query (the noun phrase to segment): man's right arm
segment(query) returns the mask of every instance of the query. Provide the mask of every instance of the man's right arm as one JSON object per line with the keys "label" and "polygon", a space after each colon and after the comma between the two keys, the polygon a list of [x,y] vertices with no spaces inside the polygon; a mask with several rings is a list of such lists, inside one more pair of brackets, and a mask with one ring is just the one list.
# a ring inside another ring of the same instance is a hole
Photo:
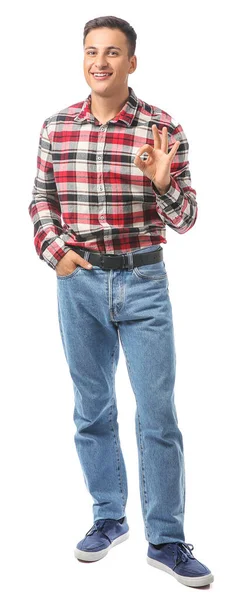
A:
{"label": "man's right arm", "polygon": [[32,200],[28,208],[30,216],[34,225],[34,243],[36,251],[41,260],[45,260],[54,270],[60,259],[64,257],[67,252],[71,250],[65,243],[61,237],[63,231],[61,219],[61,210],[57,192],[53,169],[51,144],[47,130],[47,125],[48,119],[45,119],[40,132],[37,160],[37,171],[32,192]]}

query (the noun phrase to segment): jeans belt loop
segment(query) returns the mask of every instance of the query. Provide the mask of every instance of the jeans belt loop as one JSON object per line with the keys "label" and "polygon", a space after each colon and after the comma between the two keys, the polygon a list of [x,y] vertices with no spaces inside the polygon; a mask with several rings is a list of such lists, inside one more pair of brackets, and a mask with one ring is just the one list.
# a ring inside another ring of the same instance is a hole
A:
{"label": "jeans belt loop", "polygon": [[122,264],[121,268],[127,268],[129,269],[128,255],[127,254],[123,254],[121,255],[122,257]]}
{"label": "jeans belt loop", "polygon": [[84,259],[88,261],[90,253],[90,251],[86,250],[84,252]]}
{"label": "jeans belt loop", "polygon": [[128,261],[128,270],[132,270],[133,268],[133,254],[131,253],[127,255]]}

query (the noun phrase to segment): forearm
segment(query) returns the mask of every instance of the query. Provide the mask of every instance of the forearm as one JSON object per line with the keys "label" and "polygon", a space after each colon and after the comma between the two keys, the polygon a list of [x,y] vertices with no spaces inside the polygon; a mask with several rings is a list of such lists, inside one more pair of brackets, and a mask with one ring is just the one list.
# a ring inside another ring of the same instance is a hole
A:
{"label": "forearm", "polygon": [[59,261],[69,249],[61,237],[62,232],[61,215],[57,207],[51,199],[37,192],[36,188],[34,185],[33,194],[33,198],[28,208],[28,210],[34,226],[34,243],[36,251],[40,259],[44,260],[54,269]]}
{"label": "forearm", "polygon": [[53,168],[51,146],[47,130],[47,118],[41,129],[39,143],[37,161],[37,171],[32,192],[32,201],[28,207],[28,211],[34,226],[34,243],[36,251],[39,257],[44,260],[54,269],[59,261],[69,249],[65,244],[61,236],[63,232],[61,217],[61,210],[56,187]]}
{"label": "forearm", "polygon": [[188,153],[189,146],[186,136],[180,124],[173,133],[174,142],[177,139],[181,141],[171,167],[170,180],[169,184],[163,189],[157,188],[153,181],[151,182],[152,188],[156,196],[156,209],[159,214],[171,228],[175,229],[178,233],[182,234],[191,229],[196,221],[198,212],[198,207],[196,199],[196,192],[191,183],[191,176],[189,168]]}
{"label": "forearm", "polygon": [[179,233],[182,234],[188,231],[196,222],[198,211],[198,207],[196,199],[196,192],[190,185],[182,189],[172,176],[171,178],[171,182],[167,191],[163,193],[157,189],[154,183],[151,184],[156,195],[156,210],[169,226],[174,229]]}

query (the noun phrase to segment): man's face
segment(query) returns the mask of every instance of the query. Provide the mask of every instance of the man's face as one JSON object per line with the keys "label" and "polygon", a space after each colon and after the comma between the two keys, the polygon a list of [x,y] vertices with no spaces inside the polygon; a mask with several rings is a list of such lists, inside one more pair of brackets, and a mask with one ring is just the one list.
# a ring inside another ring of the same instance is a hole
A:
{"label": "man's face", "polygon": [[[128,85],[128,75],[136,69],[136,55],[128,59],[128,53],[127,38],[121,30],[104,27],[91,30],[87,35],[85,39],[84,50],[84,59],[83,63],[84,71],[84,75],[87,83],[93,91],[104,96],[110,96]],[[98,79],[93,73],[107,72],[111,74],[103,78],[100,75]]]}

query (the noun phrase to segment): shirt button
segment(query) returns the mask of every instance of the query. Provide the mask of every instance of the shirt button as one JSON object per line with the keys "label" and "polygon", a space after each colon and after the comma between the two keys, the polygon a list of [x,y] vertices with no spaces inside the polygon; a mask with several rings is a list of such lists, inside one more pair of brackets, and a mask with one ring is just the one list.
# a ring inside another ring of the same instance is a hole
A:
{"label": "shirt button", "polygon": [[101,160],[101,156],[96,157],[99,159],[97,160]]}

